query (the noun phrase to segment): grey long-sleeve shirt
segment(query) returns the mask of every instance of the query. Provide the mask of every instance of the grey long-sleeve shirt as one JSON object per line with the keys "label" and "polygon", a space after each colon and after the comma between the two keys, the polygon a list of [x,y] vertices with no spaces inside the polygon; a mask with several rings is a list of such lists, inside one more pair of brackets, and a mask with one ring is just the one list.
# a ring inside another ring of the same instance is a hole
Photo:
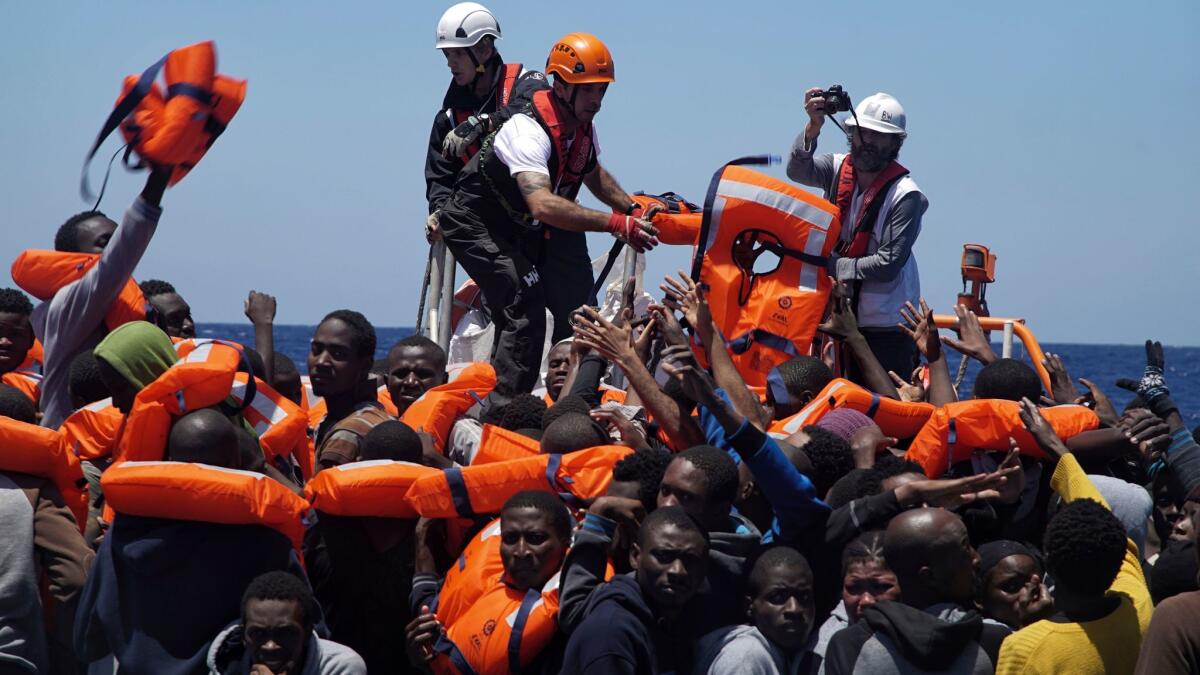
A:
{"label": "grey long-sleeve shirt", "polygon": [[[846,258],[835,255],[830,258],[829,273],[841,281],[856,280],[891,281],[897,277],[908,260],[921,229],[921,219],[928,206],[928,200],[920,192],[913,192],[904,196],[889,213],[887,222],[871,254],[858,258]],[[798,183],[823,189],[826,200],[834,199],[833,189],[837,168],[834,154],[814,155],[817,145],[816,139],[806,148],[803,131],[793,144],[787,167],[787,176]],[[853,225],[844,217],[840,239],[850,241],[853,236]]]}
{"label": "grey long-sleeve shirt", "polygon": [[162,210],[138,197],[124,215],[121,225],[117,228],[97,263],[78,280],[62,288],[49,300],[36,307],[31,317],[34,330],[44,349],[44,376],[41,387],[42,426],[57,429],[72,410],[67,388],[70,365],[75,356],[84,350],[94,348],[103,336],[102,325],[106,314],[135,269],[156,229]]}

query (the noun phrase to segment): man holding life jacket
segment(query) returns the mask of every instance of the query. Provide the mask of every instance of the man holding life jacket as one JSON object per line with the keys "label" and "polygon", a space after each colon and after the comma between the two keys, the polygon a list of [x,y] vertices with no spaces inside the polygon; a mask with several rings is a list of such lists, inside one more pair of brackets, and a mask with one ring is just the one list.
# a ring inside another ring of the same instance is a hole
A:
{"label": "man holding life jacket", "polygon": [[171,168],[153,167],[140,196],[125,214],[121,227],[98,211],[89,211],[74,216],[61,226],[55,237],[55,251],[100,254],[100,260],[78,280],[63,287],[49,300],[36,307],[31,318],[34,330],[44,346],[44,378],[42,384],[42,426],[56,429],[71,411],[67,387],[69,367],[76,353],[93,348],[106,334],[105,316],[133,272],[155,231],[161,212],[160,201],[170,176]]}
{"label": "man holding life jacket", "polygon": [[915,365],[917,351],[910,337],[897,327],[905,303],[919,304],[920,288],[917,264],[912,252],[928,202],[907,170],[895,160],[906,137],[906,115],[900,103],[889,94],[878,93],[861,100],[852,116],[845,120],[850,153],[814,155],[818,136],[826,115],[826,92],[815,87],[805,92],[805,109],[810,117],[802,134],[794,142],[787,168],[788,177],[800,183],[823,189],[825,198],[840,207],[842,226],[839,244],[830,258],[828,272],[837,280],[852,284],[852,302],[861,332],[886,372],[909,373]]}
{"label": "man holding life jacket", "polygon": [[0,288],[0,381],[19,390],[28,397],[36,407],[40,397],[41,374],[33,371],[24,371],[20,368],[26,361],[30,350],[34,343],[34,335],[30,319],[33,309],[32,303],[21,291],[10,288]]}
{"label": "man holding life jacket", "polygon": [[[585,233],[606,231],[642,252],[657,244],[657,229],[646,219],[625,214],[635,214],[634,201],[599,163],[594,120],[609,84],[615,80],[612,58],[607,47],[593,35],[573,32],[556,42],[548,58],[546,72],[554,76],[553,89],[534,92],[529,110],[513,117],[481,142],[481,149],[461,172],[454,193],[443,208],[440,221],[447,247],[483,291],[497,333],[491,359],[498,375],[497,386],[489,396],[489,405],[503,405],[516,394],[530,392],[537,382],[545,331],[545,311],[549,309],[554,319],[554,340],[560,340],[571,335],[570,314],[588,301],[593,281]],[[620,213],[603,212],[585,208],[573,201],[584,184],[602,202]]]}
{"label": "man holding life jacket", "polygon": [[520,63],[505,64],[494,45],[502,36],[498,20],[485,6],[472,2],[463,2],[450,7],[439,19],[435,46],[445,57],[453,77],[432,127],[425,169],[429,215],[426,224],[426,237],[431,242],[441,238],[439,212],[453,192],[458,174],[479,148],[479,140],[496,129],[514,113],[526,107],[534,91],[546,88],[545,76],[541,72],[526,70]]}

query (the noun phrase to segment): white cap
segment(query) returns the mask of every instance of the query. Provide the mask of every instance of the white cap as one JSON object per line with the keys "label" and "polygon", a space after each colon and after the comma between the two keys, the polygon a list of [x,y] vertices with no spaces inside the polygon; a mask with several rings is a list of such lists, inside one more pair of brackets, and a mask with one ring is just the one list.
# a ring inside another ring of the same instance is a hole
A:
{"label": "white cap", "polygon": [[[877,93],[860,101],[854,110],[858,121],[862,128],[884,133],[906,135],[906,117],[904,109],[898,101],[890,95],[885,93]],[[855,116],[851,115],[843,123],[848,126],[855,126]]]}
{"label": "white cap", "polygon": [[501,39],[501,31],[497,20],[490,10],[480,4],[472,2],[463,2],[450,7],[438,21],[435,48],[439,49],[471,47],[486,35]]}

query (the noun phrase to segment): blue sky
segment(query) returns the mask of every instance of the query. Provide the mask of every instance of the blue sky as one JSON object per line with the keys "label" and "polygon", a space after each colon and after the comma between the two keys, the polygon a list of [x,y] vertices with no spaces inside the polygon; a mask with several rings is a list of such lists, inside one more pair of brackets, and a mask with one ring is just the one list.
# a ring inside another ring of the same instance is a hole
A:
{"label": "blue sky", "polygon": [[[677,191],[699,202],[712,171],[727,158],[757,153],[785,154],[803,123],[802,90],[840,81],[856,99],[881,90],[895,95],[907,109],[910,134],[901,156],[931,201],[917,250],[924,294],[939,311],[949,310],[959,286],[959,252],[964,241],[986,243],[999,255],[998,282],[989,294],[993,313],[1024,316],[1042,341],[1135,343],[1151,335],[1173,345],[1200,345],[1195,296],[1200,219],[1194,206],[1200,137],[1189,125],[1200,106],[1200,3],[1190,2],[1120,3],[792,2],[490,3],[506,34],[499,47],[506,59],[540,66],[555,38],[573,30],[593,32],[611,46],[618,76],[597,119],[606,165],[629,191]],[[250,80],[246,104],[202,164],[164,198],[165,214],[137,276],[166,278],[180,288],[200,322],[241,320],[242,301],[250,287],[279,296],[279,323],[313,323],[335,307],[357,308],[378,325],[412,325],[425,260],[423,160],[430,124],[449,80],[444,61],[432,47],[435,21],[448,2],[8,3],[3,10],[0,129],[4,259],[27,247],[51,247],[54,227],[85,207],[77,192],[80,163],[128,73],[137,73],[172,48],[209,38],[217,41],[220,71]],[[116,169],[102,208],[118,215],[138,191],[144,176]],[[689,249],[660,247],[649,259],[651,277],[688,265]],[[842,150],[836,128],[827,124],[820,147]],[[594,234],[591,254],[600,256],[612,239]]]}

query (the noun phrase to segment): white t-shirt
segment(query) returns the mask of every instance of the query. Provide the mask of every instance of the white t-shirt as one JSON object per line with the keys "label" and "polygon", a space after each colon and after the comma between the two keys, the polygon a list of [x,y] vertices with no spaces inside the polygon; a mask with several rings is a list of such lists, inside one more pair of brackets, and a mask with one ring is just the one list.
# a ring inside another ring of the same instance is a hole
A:
{"label": "white t-shirt", "polygon": [[[536,172],[550,177],[549,162],[552,151],[551,139],[538,122],[528,114],[517,114],[503,125],[493,141],[493,148],[496,155],[509,169],[512,176],[522,172]],[[595,125],[592,124],[592,142],[597,158],[600,152]]]}

